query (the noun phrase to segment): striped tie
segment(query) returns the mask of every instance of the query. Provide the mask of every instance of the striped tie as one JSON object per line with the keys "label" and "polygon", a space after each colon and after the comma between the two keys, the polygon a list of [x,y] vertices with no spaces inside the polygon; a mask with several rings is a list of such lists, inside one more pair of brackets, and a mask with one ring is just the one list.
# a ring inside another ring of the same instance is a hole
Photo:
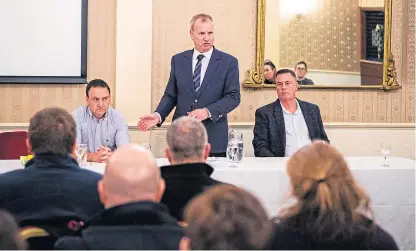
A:
{"label": "striped tie", "polygon": [[193,78],[195,92],[198,92],[201,86],[201,71],[202,59],[205,57],[203,56],[205,55],[201,54],[197,56],[198,61],[195,67]]}

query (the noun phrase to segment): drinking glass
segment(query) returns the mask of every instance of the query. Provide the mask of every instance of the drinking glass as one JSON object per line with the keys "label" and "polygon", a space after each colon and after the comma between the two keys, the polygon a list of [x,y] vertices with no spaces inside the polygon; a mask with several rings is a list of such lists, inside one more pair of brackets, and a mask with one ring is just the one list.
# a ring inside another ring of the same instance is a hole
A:
{"label": "drinking glass", "polygon": [[229,133],[227,149],[226,155],[229,162],[231,162],[230,168],[231,167],[237,167],[235,163],[240,163],[242,160],[244,155],[244,151],[243,134],[239,132],[232,130]]}
{"label": "drinking glass", "polygon": [[382,141],[380,145],[380,150],[384,157],[384,162],[381,166],[385,167],[389,167],[388,163],[387,162],[387,156],[389,156],[390,155],[392,151],[391,148],[391,144],[385,141]]}
{"label": "drinking glass", "polygon": [[140,145],[150,151],[151,151],[151,144],[146,142],[147,143],[141,143]]}
{"label": "drinking glass", "polygon": [[86,167],[87,165],[87,144],[77,144],[75,150],[75,154],[77,158],[77,161],[80,167]]}

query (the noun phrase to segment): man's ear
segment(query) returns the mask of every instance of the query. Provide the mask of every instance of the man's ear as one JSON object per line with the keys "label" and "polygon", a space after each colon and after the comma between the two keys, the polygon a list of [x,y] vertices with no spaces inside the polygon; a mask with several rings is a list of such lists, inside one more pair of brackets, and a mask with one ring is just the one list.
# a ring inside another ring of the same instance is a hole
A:
{"label": "man's ear", "polygon": [[102,178],[101,181],[100,179],[97,185],[97,188],[101,203],[104,205],[105,205],[107,201],[107,197],[104,186],[104,185]]}
{"label": "man's ear", "polygon": [[166,186],[165,182],[163,178],[160,178],[158,186],[158,190],[156,196],[156,201],[159,202],[160,202],[163,196]]}
{"label": "man's ear", "polygon": [[211,146],[210,142],[209,144],[208,142],[205,146],[204,151],[204,160],[206,161],[210,154]]}
{"label": "man's ear", "polygon": [[165,147],[165,148],[164,152],[165,150],[165,155],[167,158],[170,164],[171,162],[172,164],[172,155],[168,147]]}
{"label": "man's ear", "polygon": [[26,138],[26,142],[25,140],[27,148],[28,152],[28,153],[32,153],[32,146],[31,146],[29,138]]}
{"label": "man's ear", "polygon": [[187,237],[185,236],[181,238],[179,245],[179,250],[191,250],[190,245],[190,239]]}

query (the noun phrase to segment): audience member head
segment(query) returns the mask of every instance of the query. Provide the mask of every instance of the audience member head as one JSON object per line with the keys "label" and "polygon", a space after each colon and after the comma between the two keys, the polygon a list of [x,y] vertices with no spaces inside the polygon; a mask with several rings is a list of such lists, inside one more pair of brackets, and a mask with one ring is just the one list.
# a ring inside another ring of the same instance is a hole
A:
{"label": "audience member head", "polygon": [[204,53],[208,51],[213,47],[214,39],[214,25],[213,20],[211,16],[207,14],[202,13],[196,15],[191,19],[190,26],[190,36],[194,43],[195,49],[201,53]]}
{"label": "audience member head", "polygon": [[296,92],[298,88],[298,83],[296,79],[296,75],[292,70],[288,69],[281,69],[276,72],[276,76],[275,79],[277,92],[279,100],[284,102],[288,101],[292,101],[295,100],[296,96]]}
{"label": "audience member head", "polygon": [[350,171],[346,162],[341,153],[325,141],[314,141],[312,144],[302,148],[295,153],[287,162],[287,171],[291,184],[293,195],[297,198],[297,203],[290,207],[283,209],[280,215],[282,219],[295,219],[298,217],[306,217],[302,225],[308,233],[317,238],[326,239],[330,239],[341,232],[347,234],[351,234],[358,231],[357,225],[360,225],[366,217],[371,217],[371,211],[369,207],[370,199],[365,193],[357,184]]}
{"label": "audience member head", "polygon": [[39,154],[48,152],[58,154],[72,154],[75,148],[76,132],[76,124],[72,116],[65,110],[61,108],[54,107],[50,108],[46,108],[36,113],[30,120],[29,128],[28,132],[29,136],[27,143],[29,150],[35,154]]}
{"label": "audience member head", "polygon": [[272,61],[268,60],[265,60],[264,65],[264,75],[265,79],[269,81],[270,82],[274,82],[276,72],[276,68]]}
{"label": "audience member head", "polygon": [[307,66],[306,62],[302,61],[299,61],[295,66],[296,79],[298,80],[302,80],[306,78],[305,77],[307,72]]}
{"label": "audience member head", "polygon": [[106,113],[111,103],[110,89],[108,85],[104,80],[98,79],[94,79],[87,84],[86,91],[86,102],[92,114],[98,119],[102,118]]}
{"label": "audience member head", "polygon": [[111,156],[108,162],[103,176],[98,185],[98,191],[102,202],[106,208],[129,203],[141,201],[149,201],[160,202],[165,188],[165,184],[160,174],[160,170],[152,153],[148,150],[141,146],[132,144],[120,146]]}
{"label": "audience member head", "polygon": [[165,153],[171,164],[198,163],[204,163],[209,155],[211,147],[207,138],[207,132],[204,125],[198,120],[194,118],[186,116],[183,116],[173,121],[167,131],[167,148],[165,149]]}
{"label": "audience member head", "polygon": [[186,231],[187,237],[182,238],[180,245],[180,250],[236,250],[263,249],[268,246],[272,230],[272,224],[268,218],[267,214],[257,198],[246,191],[233,185],[224,185],[215,186],[193,199],[188,205],[185,210],[184,219],[187,224]]}
{"label": "audience member head", "polygon": [[27,246],[26,243],[20,235],[19,232],[19,228],[13,216],[7,212],[2,210],[0,212],[0,249],[3,250],[25,250]]}

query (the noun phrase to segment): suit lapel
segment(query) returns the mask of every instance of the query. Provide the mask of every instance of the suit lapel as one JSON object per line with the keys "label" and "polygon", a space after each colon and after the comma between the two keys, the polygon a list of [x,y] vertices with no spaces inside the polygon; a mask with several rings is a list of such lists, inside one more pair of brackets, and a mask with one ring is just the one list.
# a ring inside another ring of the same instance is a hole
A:
{"label": "suit lapel", "polygon": [[220,59],[221,57],[219,52],[214,48],[205,74],[202,83],[201,87],[197,95],[197,98],[202,94],[207,87],[211,79],[214,74],[220,63]]}
{"label": "suit lapel", "polygon": [[297,99],[301,109],[308,129],[309,135],[312,141],[313,137],[314,138],[312,134],[313,124],[312,116],[311,112],[308,108],[303,101]]}
{"label": "suit lapel", "polygon": [[283,111],[279,100],[278,98],[275,102],[274,111],[274,116],[276,120],[276,124],[277,124],[280,136],[283,140],[283,148],[285,148],[286,144],[286,136],[285,127],[285,123],[283,115]]}
{"label": "suit lapel", "polygon": [[191,80],[190,81],[189,87],[192,92],[196,98],[197,95],[198,94],[196,94],[193,82],[193,78],[192,63],[193,50],[189,50],[184,53],[184,58],[186,62],[186,68],[185,66],[187,78]]}

